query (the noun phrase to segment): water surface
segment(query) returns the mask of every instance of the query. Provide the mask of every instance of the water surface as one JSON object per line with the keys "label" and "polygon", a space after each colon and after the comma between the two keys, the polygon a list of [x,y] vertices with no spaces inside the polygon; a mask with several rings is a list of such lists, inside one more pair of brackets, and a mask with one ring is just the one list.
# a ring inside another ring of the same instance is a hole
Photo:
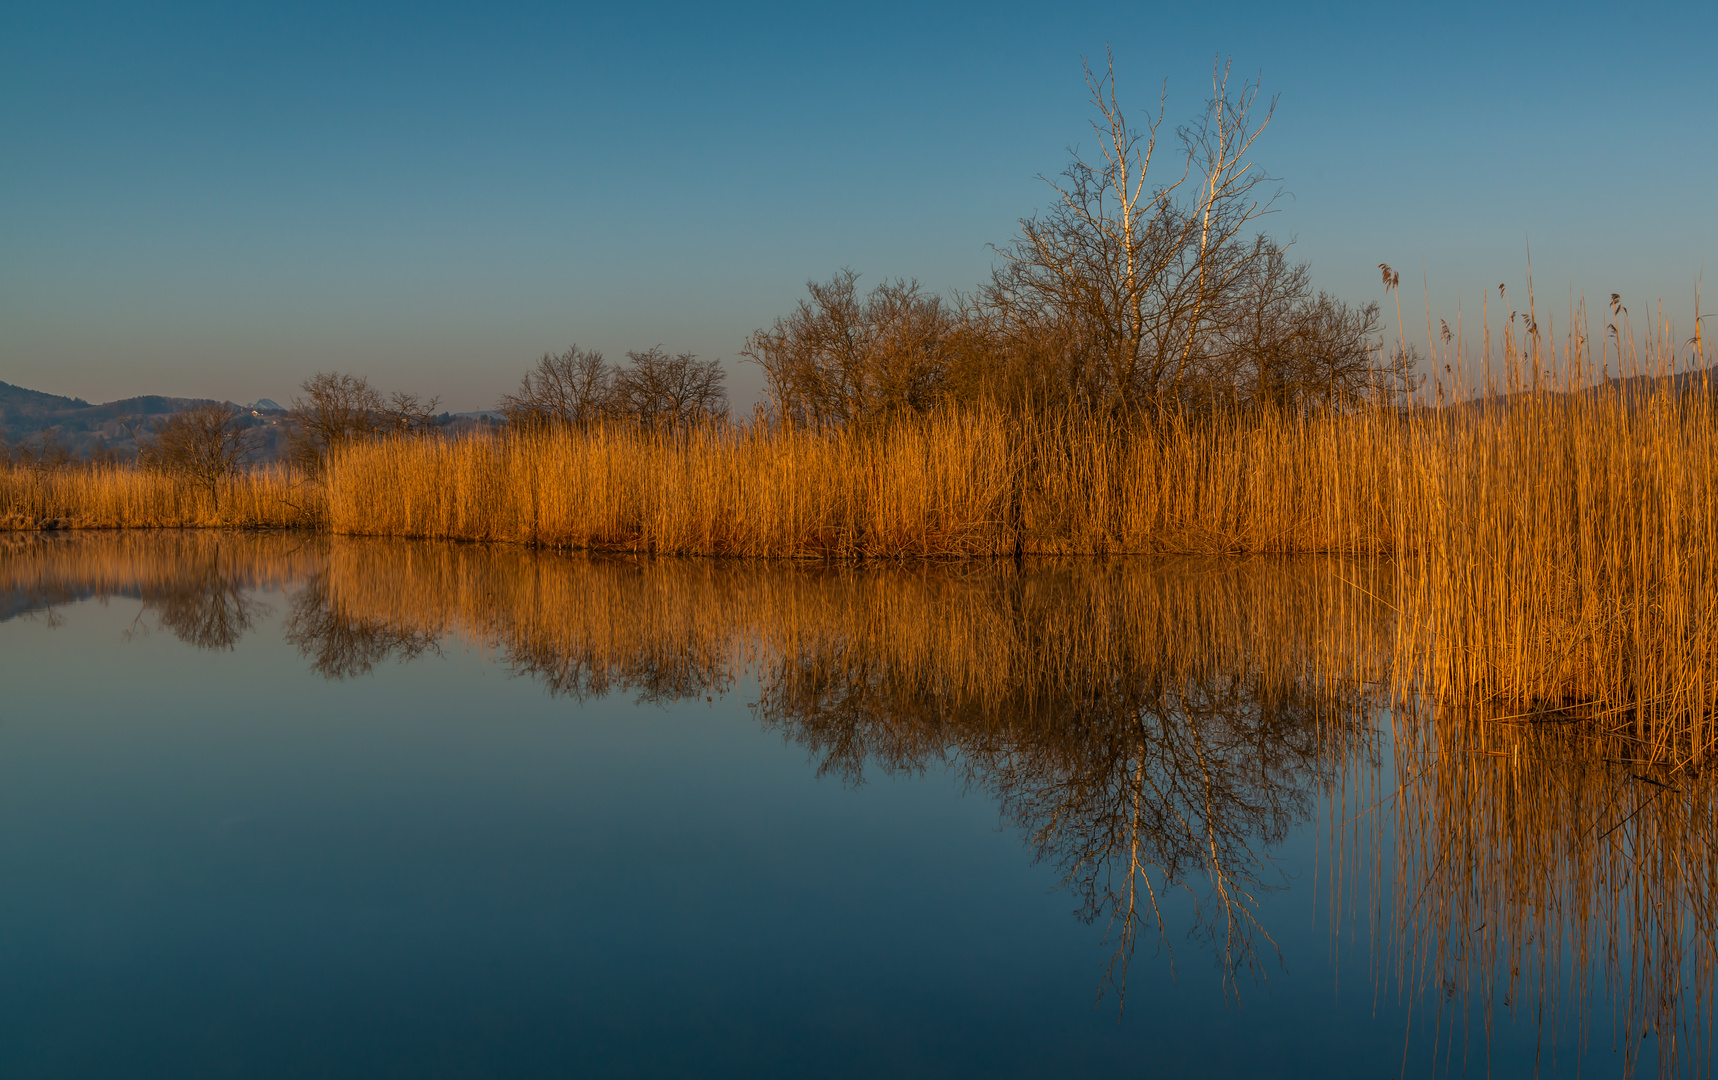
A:
{"label": "water surface", "polygon": [[[1619,770],[1528,767],[1502,753],[1456,753],[1446,734],[1408,734],[1372,674],[1390,653],[1375,567],[1309,562],[1069,562],[841,567],[576,557],[476,546],[171,532],[0,538],[0,1075],[19,1076],[1055,1075],[1103,1070],[1166,1076],[1618,1075],[1635,1054],[1648,1073],[1662,1063],[1663,1032],[1704,1047],[1712,985],[1689,941],[1710,930],[1710,799],[1690,783],[1665,796]],[[1578,796],[1641,856],[1668,857],[1677,875],[1586,858],[1600,829],[1568,832],[1525,811]]]}

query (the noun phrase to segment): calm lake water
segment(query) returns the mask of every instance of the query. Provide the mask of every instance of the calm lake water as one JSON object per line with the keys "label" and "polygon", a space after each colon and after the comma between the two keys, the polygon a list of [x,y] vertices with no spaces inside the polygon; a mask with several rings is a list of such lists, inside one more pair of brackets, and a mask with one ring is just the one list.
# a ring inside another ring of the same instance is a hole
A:
{"label": "calm lake water", "polygon": [[[1612,784],[1642,810],[1613,824],[1636,846],[1667,843],[1667,813],[1709,813],[1693,790],[1662,796],[1621,771],[1533,772],[1499,752],[1428,756],[1359,670],[1389,652],[1366,566],[1248,561],[826,567],[582,557],[470,546],[301,537],[170,534],[0,536],[0,1074],[7,1077],[388,1076],[1034,1076],[1084,1074],[1256,1076],[1613,1075],[1657,1070],[1665,1037],[1639,1038],[1642,1015],[1707,1059],[1712,977],[1687,952],[1710,925],[1710,885],[1618,876],[1522,831],[1573,785]],[[1507,845],[1476,842],[1474,821],[1518,829]],[[1713,863],[1695,828],[1671,861]],[[1657,922],[1616,915],[1644,894]]]}

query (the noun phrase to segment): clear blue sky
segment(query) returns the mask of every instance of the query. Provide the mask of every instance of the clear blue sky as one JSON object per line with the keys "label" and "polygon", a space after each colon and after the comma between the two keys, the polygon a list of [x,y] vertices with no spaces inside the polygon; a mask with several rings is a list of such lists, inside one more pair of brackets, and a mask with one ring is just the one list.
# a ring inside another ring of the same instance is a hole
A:
{"label": "clear blue sky", "polygon": [[[970,287],[1046,191],[1035,177],[1060,171],[1069,144],[1091,145],[1080,59],[1114,48],[1124,102],[1146,107],[1167,79],[1171,122],[1195,115],[1219,53],[1282,98],[1258,156],[1290,193],[1268,227],[1312,261],[1316,282],[1351,300],[1382,299],[1375,264],[1395,264],[1415,305],[1423,265],[1440,315],[1501,281],[1522,282],[1529,239],[1541,297],[1622,292],[1641,310],[1658,295],[1686,327],[1696,279],[1718,235],[1717,19],[1710,6],[1299,4],[660,5],[0,5],[0,380],[99,401],[144,392],[284,401],[316,369],[348,370],[467,409],[489,406],[542,351],[575,342],[610,353],[654,345],[732,359],[747,332],[791,308],[806,280],[850,265],[870,281],[912,275],[938,291]],[[731,363],[736,399],[750,401],[758,379]]]}

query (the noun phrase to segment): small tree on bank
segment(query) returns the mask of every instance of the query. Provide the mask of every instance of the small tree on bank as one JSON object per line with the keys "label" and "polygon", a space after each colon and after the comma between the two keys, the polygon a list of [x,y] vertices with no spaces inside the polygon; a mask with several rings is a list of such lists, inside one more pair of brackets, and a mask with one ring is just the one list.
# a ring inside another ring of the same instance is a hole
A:
{"label": "small tree on bank", "polygon": [[717,360],[701,361],[692,353],[669,355],[659,345],[648,350],[627,352],[629,364],[615,373],[611,395],[613,411],[652,427],[683,427],[705,418],[726,416],[727,408],[724,371]]}
{"label": "small tree on bank", "polygon": [[236,474],[255,449],[257,432],[247,424],[243,413],[233,405],[208,402],[174,414],[155,424],[151,432],[154,438],[141,448],[139,458],[142,463],[181,476],[196,487],[207,492],[217,509],[220,482]]}
{"label": "small tree on bank", "polygon": [[740,354],[763,370],[772,407],[784,422],[813,428],[863,422],[894,414],[929,410],[943,392],[957,339],[957,321],[938,296],[923,290],[916,281],[885,281],[862,296],[856,288],[858,273],[844,269],[826,282],[807,282],[808,299],[769,329],[753,332]]}
{"label": "small tree on bank", "polygon": [[439,398],[421,399],[418,395],[398,392],[386,398],[364,377],[334,372],[320,372],[300,385],[302,394],[294,397],[290,407],[289,450],[291,461],[313,474],[319,473],[330,455],[346,445],[387,434],[421,434],[433,427]]}
{"label": "small tree on bank", "polygon": [[626,366],[609,365],[601,353],[574,345],[561,354],[544,354],[535,367],[526,373],[517,392],[500,398],[497,408],[517,428],[583,428],[604,420],[632,420],[651,427],[680,428],[705,418],[726,416],[728,407],[724,372],[718,360],[701,360],[692,353],[669,354],[661,347],[628,352]]}
{"label": "small tree on bank", "polygon": [[290,407],[290,454],[294,463],[313,473],[319,472],[330,453],[353,442],[379,433],[378,419],[385,405],[381,395],[365,378],[334,372],[320,372],[300,385],[302,394],[293,398]]}
{"label": "small tree on bank", "polygon": [[501,397],[497,407],[511,424],[519,428],[561,426],[583,428],[605,418],[610,410],[614,370],[600,351],[584,349],[575,344],[560,354],[545,353],[534,368],[526,373],[517,392]]}

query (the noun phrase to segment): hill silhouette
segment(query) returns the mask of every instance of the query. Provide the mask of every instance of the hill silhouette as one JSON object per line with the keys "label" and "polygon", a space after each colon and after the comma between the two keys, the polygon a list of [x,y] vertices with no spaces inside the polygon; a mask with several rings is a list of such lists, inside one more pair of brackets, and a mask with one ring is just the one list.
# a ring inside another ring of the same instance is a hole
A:
{"label": "hill silhouette", "polygon": [[[95,405],[78,398],[47,393],[0,381],[0,438],[8,448],[18,447],[32,455],[84,458],[133,457],[138,450],[137,434],[146,433],[150,425],[171,415],[215,399],[141,395]],[[277,408],[272,410],[253,410],[253,422],[277,430],[285,414]],[[276,432],[272,430],[264,441],[264,457],[272,456]]]}

